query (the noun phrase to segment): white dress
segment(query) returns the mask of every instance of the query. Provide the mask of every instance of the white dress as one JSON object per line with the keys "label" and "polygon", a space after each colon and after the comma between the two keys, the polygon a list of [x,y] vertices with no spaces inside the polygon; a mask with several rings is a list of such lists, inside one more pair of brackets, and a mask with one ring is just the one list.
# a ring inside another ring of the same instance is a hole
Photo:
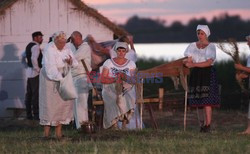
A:
{"label": "white dress", "polygon": [[73,117],[72,106],[73,108],[73,101],[65,101],[59,96],[58,89],[59,81],[63,78],[62,73],[64,68],[67,67],[67,63],[64,61],[71,55],[73,62],[72,66],[74,67],[78,64],[72,52],[69,48],[65,46],[60,52],[52,41],[46,47],[43,54],[43,66],[41,70],[39,81],[39,112],[40,124],[43,125],[57,126],[59,124],[69,124]]}
{"label": "white dress", "polygon": [[[117,103],[117,96],[116,92],[115,83],[111,83],[113,84],[103,84],[102,97],[103,95],[104,105],[104,110],[103,127],[106,129],[110,127],[117,122],[125,117],[129,120],[130,120],[132,115],[133,115],[134,110],[136,101],[135,87],[131,85],[128,85],[128,82],[123,84],[131,87],[127,89],[127,91],[118,96],[120,101],[119,102],[121,103]],[[136,67],[135,63],[133,61],[127,60],[126,64],[120,65],[116,64],[112,59],[107,59],[109,60],[106,60],[103,66],[105,68],[109,70],[109,77],[115,77],[117,72],[122,72],[129,76],[131,75],[130,72],[131,69],[135,69]]]}

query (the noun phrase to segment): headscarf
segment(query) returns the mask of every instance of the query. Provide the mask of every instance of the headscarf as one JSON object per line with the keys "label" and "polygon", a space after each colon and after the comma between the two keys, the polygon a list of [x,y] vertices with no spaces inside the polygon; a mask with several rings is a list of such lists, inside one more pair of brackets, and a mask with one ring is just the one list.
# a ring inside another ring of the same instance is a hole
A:
{"label": "headscarf", "polygon": [[206,25],[198,25],[196,30],[199,31],[197,30],[202,30],[206,35],[208,38],[210,34],[210,30],[208,26]]}
{"label": "headscarf", "polygon": [[55,32],[52,37],[54,38],[52,38],[54,42],[56,39],[59,40],[67,40],[67,38],[66,33],[62,31],[57,31],[59,32]]}
{"label": "headscarf", "polygon": [[116,52],[118,48],[122,48],[126,49],[127,52],[128,50],[128,44],[125,42],[117,42],[115,45],[115,50]]}

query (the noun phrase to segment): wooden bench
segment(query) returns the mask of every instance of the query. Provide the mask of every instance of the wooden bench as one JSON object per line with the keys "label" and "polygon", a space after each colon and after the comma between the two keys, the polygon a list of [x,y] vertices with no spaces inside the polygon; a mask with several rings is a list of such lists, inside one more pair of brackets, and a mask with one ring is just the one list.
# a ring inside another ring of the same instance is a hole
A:
{"label": "wooden bench", "polygon": [[24,108],[8,107],[6,110],[11,111],[13,111],[13,117],[16,118],[20,117],[21,114],[25,111],[27,110]]}

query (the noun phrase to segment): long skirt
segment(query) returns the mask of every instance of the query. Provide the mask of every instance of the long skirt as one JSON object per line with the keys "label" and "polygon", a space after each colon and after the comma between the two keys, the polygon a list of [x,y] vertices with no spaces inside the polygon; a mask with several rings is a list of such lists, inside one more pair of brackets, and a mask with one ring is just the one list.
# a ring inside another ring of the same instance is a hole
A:
{"label": "long skirt", "polygon": [[219,107],[220,105],[220,103],[219,88],[215,69],[212,67],[207,67],[205,68],[193,68],[191,71],[189,82],[188,101],[189,106],[194,107],[202,107],[206,106]]}
{"label": "long skirt", "polygon": [[56,126],[60,124],[69,124],[73,119],[73,101],[66,101],[61,98],[58,92],[58,90],[59,82],[51,80],[47,77],[46,72],[44,68],[42,68],[41,71],[39,81],[39,111],[40,125],[45,125]]}
{"label": "long skirt", "polygon": [[124,119],[130,120],[134,112],[135,105],[136,99],[135,89],[134,87],[125,93],[124,95],[122,94],[118,96],[120,101],[117,104],[117,97],[116,92],[115,83],[111,84],[104,84],[103,87],[102,94],[104,102],[104,108],[103,127],[106,129],[110,127],[114,124],[118,122],[118,121],[122,121]]}

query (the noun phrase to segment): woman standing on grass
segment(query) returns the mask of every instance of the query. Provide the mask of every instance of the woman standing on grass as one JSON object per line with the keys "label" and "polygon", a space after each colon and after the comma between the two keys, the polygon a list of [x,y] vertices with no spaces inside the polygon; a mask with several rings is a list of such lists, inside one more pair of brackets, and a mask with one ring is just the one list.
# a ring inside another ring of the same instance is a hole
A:
{"label": "woman standing on grass", "polygon": [[205,117],[199,117],[203,119],[201,123],[201,127],[200,132],[210,132],[210,128],[212,117],[212,107],[220,107],[220,100],[219,95],[218,84],[215,70],[213,66],[216,56],[216,49],[215,45],[209,42],[208,38],[210,34],[210,31],[207,25],[198,25],[196,30],[197,34],[198,41],[190,44],[187,48],[184,54],[188,58],[184,60],[184,64],[189,68],[192,68],[190,76],[189,83],[188,102],[191,107],[195,107],[205,112],[203,115]]}
{"label": "woman standing on grass", "polygon": [[51,126],[55,126],[55,132],[56,138],[60,139],[62,136],[62,124],[68,124],[72,121],[73,117],[73,101],[66,101],[62,99],[58,91],[58,87],[59,81],[63,79],[63,71],[66,67],[71,66],[77,66],[77,62],[73,55],[71,50],[65,46],[67,38],[64,32],[61,31],[54,34],[54,41],[48,44],[44,52],[43,62],[43,66],[41,72],[39,85],[39,109],[40,125],[44,125],[44,137],[48,138],[50,135],[50,130]]}

